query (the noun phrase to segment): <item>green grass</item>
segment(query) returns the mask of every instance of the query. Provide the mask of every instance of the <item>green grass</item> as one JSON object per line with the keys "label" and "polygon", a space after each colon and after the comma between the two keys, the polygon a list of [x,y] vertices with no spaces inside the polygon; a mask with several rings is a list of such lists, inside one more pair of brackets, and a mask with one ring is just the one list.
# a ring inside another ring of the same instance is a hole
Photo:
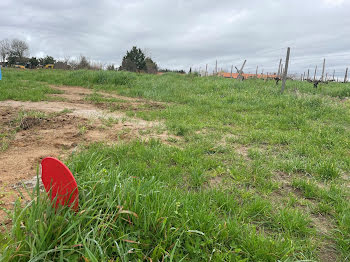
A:
{"label": "green grass", "polygon": [[[309,221],[305,216],[294,210],[282,209],[273,210],[272,205],[259,197],[238,189],[223,190],[211,189],[198,191],[198,175],[217,165],[207,158],[202,158],[200,154],[192,149],[182,150],[163,145],[155,141],[146,144],[136,143],[109,148],[97,145],[92,146],[82,153],[73,157],[68,165],[76,176],[79,185],[81,206],[78,214],[62,209],[56,216],[45,197],[36,198],[37,194],[33,193],[33,203],[23,209],[18,206],[15,212],[12,234],[16,239],[22,239],[19,250],[17,242],[10,243],[3,256],[10,260],[26,261],[31,258],[57,260],[62,256],[68,261],[72,261],[84,255],[89,261],[105,261],[109,258],[118,257],[124,261],[133,261],[149,257],[156,261],[163,258],[176,261],[183,259],[190,261],[205,261],[211,258],[215,261],[248,259],[252,260],[273,261],[279,258],[300,258],[311,255],[313,251],[311,241],[307,238],[310,234]],[[270,232],[265,232],[260,222],[262,216]],[[310,245],[307,250],[304,245]]]}
{"label": "green grass", "polygon": [[27,101],[31,101],[54,100],[46,95],[49,94],[55,94],[62,93],[58,90],[55,90],[51,88],[45,83],[34,81],[28,81],[25,77],[25,73],[18,70],[2,69],[4,76],[0,83],[0,101],[7,100]]}
{"label": "green grass", "polygon": [[[322,253],[330,254],[333,260],[346,261],[350,255],[350,199],[349,184],[350,104],[347,99],[349,84],[331,83],[314,89],[310,83],[288,80],[286,91],[282,96],[274,81],[248,80],[243,82],[212,77],[204,78],[170,74],[159,76],[121,72],[45,70],[23,71],[4,69],[3,78],[21,79],[33,83],[75,85],[168,103],[168,107],[129,111],[127,115],[155,121],[164,121],[168,133],[182,137],[170,146],[157,141],[143,142],[135,141],[115,146],[93,145],[74,154],[67,162],[78,180],[81,207],[78,215],[63,208],[56,216],[45,196],[32,192],[32,203],[25,208],[17,207],[13,215],[14,225],[6,237],[7,244],[2,248],[3,261],[78,261],[83,257],[88,261],[142,261],[150,258],[154,261],[242,261],[267,261],[324,260]],[[88,100],[108,104],[114,102],[94,94]]]}

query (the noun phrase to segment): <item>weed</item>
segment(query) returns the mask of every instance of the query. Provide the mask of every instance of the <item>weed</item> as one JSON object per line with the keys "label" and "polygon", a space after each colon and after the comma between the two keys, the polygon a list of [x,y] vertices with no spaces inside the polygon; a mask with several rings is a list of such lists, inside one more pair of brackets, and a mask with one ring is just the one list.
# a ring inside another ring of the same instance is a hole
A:
{"label": "weed", "polygon": [[[23,71],[4,69],[4,81],[0,83],[1,99],[44,100],[50,91],[45,88],[47,84],[77,85],[100,90],[167,103],[166,107],[130,112],[126,115],[164,123],[162,130],[181,137],[181,148],[165,145],[153,140],[147,143],[133,142],[112,147],[93,145],[75,154],[67,163],[77,178],[81,195],[81,213],[77,216],[63,208],[56,217],[43,196],[34,195],[30,205],[21,210],[18,205],[13,216],[15,222],[2,254],[5,260],[24,261],[31,260],[78,260],[101,261],[111,259],[125,261],[149,260],[198,261],[272,261],[317,260],[322,244],[315,240],[319,236],[311,222],[312,213],[324,214],[326,220],[334,221],[334,227],[326,229],[336,245],[338,260],[343,262],[349,257],[350,213],[348,183],[343,177],[350,173],[349,146],[350,106],[342,99],[349,95],[348,86],[334,82],[315,90],[308,82],[288,81],[284,95],[269,81],[250,79],[243,82],[215,77],[203,78],[172,74],[159,76],[124,72],[43,70]],[[87,98],[95,103],[116,104],[124,102],[100,96],[97,92]],[[275,179],[275,173],[289,174],[280,184]],[[210,180],[217,177],[218,186],[211,186]],[[24,89],[20,79],[29,80]],[[114,123],[106,120],[106,129]],[[123,117],[122,124],[129,119]],[[280,197],[274,192],[282,192]],[[16,91],[17,86],[23,95]],[[81,127],[83,133],[87,128]]]}
{"label": "weed", "polygon": [[321,163],[317,171],[317,172],[321,178],[321,179],[328,180],[334,179],[339,177],[340,175],[339,169],[337,168],[335,163],[333,162],[325,162]]}
{"label": "weed", "polygon": [[119,120],[118,119],[114,117],[110,117],[106,118],[100,117],[102,118],[99,118],[102,123],[107,127],[111,127],[113,125],[118,124]]}
{"label": "weed", "polygon": [[84,135],[87,131],[88,130],[87,126],[83,125],[78,125],[78,133],[80,136]]}

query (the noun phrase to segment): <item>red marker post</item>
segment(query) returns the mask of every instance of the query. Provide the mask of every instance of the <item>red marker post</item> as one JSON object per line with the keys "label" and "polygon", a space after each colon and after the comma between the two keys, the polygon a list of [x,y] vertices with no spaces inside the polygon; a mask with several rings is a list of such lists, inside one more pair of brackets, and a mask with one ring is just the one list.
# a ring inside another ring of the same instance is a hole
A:
{"label": "red marker post", "polygon": [[56,199],[55,207],[57,209],[59,205],[63,206],[67,205],[71,207],[76,211],[78,211],[78,204],[79,194],[77,184],[74,177],[69,169],[59,160],[51,157],[47,157],[42,160],[41,165],[41,172],[42,170],[41,178],[45,188],[46,192],[48,192],[52,202]]}

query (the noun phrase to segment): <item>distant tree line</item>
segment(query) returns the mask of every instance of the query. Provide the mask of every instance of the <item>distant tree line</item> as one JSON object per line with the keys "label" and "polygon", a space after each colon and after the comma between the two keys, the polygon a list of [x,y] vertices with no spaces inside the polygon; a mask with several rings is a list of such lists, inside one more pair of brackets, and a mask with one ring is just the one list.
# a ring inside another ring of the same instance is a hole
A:
{"label": "distant tree line", "polygon": [[[58,69],[73,70],[82,69],[99,70],[103,68],[103,65],[99,63],[95,63],[91,61],[85,56],[81,55],[78,59],[70,59],[69,57],[59,61],[48,55],[42,58],[33,57],[29,57],[29,46],[25,41],[17,39],[4,39],[0,41],[0,54],[1,64],[9,66],[20,65],[33,69],[47,66],[48,65],[54,65],[54,68]],[[148,73],[151,74],[155,74],[159,72],[169,72],[186,73],[182,70],[167,70],[169,69],[159,70],[158,65],[153,61],[151,57],[146,56],[144,52],[135,46],[129,51],[127,51],[125,57],[124,55],[120,68],[116,67],[112,64],[107,66],[107,70],[113,70]]]}
{"label": "distant tree line", "polygon": [[174,73],[185,74],[187,73],[183,70],[178,70],[164,69],[160,69],[159,72],[166,73],[170,73],[168,72]]}
{"label": "distant tree line", "polygon": [[51,56],[47,56],[43,58],[38,58],[34,57],[28,58],[29,51],[29,47],[27,43],[22,40],[16,39],[8,40],[10,39],[5,39],[0,41],[0,55],[2,64],[6,64],[11,66],[14,65],[29,65],[30,68],[35,68],[41,65],[53,64],[57,61]]}

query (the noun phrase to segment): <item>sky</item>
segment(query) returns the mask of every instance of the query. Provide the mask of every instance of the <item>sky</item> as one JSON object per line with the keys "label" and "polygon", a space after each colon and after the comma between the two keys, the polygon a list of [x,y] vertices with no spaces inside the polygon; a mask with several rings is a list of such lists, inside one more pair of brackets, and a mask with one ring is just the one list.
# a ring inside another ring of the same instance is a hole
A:
{"label": "sky", "polygon": [[62,59],[69,57],[73,59],[82,55],[105,65],[111,64],[120,65],[125,52],[135,46],[140,48],[162,68],[191,70],[204,70],[207,64],[210,72],[214,69],[216,59],[219,68],[229,72],[232,65],[238,67],[247,59],[244,72],[255,72],[257,65],[260,72],[277,72],[280,58],[285,59],[287,47],[291,47],[289,72],[299,74],[309,70],[313,72],[316,65],[321,69],[324,57],[326,60],[326,72],[332,74],[336,69],[336,76],[343,76],[346,67],[350,67],[350,0],[192,0],[127,0],[99,0],[95,1],[71,0],[50,1],[46,0],[0,0],[0,40],[16,38],[25,40],[29,44],[31,56],[41,57],[47,55]]}

